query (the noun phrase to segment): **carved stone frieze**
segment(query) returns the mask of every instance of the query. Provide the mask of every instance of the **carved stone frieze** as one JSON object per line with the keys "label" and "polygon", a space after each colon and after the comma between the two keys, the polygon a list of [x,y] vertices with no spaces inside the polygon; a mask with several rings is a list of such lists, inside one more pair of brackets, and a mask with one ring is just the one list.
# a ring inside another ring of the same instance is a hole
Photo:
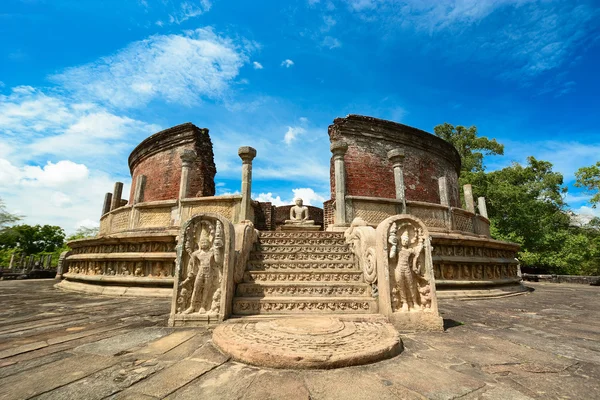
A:
{"label": "carved stone frieze", "polygon": [[249,301],[235,300],[233,310],[235,314],[242,314],[268,312],[288,312],[292,311],[301,312],[327,312],[346,311],[350,310],[356,312],[366,312],[371,311],[374,307],[374,303],[367,301],[339,301],[335,300],[326,302],[322,301],[276,302],[278,301]]}
{"label": "carved stone frieze", "polygon": [[113,244],[109,243],[103,243],[95,245],[91,245],[75,247],[70,253],[70,255],[85,254],[116,253],[131,253],[135,252],[138,253],[153,252],[151,253],[160,252],[175,252],[176,242],[171,242],[157,241],[155,242],[138,242],[128,243],[126,242]]}
{"label": "carved stone frieze", "polygon": [[174,271],[174,261],[68,261],[68,273],[77,275],[114,276],[128,276],[154,278],[172,278]]}
{"label": "carved stone frieze", "polygon": [[361,296],[369,293],[368,286],[364,285],[357,286],[355,285],[338,285],[316,286],[292,286],[286,285],[268,286],[250,285],[249,284],[238,286],[237,292],[239,296],[246,297],[282,296]]}
{"label": "carved stone frieze", "polygon": [[308,272],[304,273],[300,272],[268,273],[250,271],[245,273],[244,280],[246,282],[274,282],[278,281],[299,282],[362,282],[362,272],[331,273],[315,272]]}
{"label": "carved stone frieze", "polygon": [[348,261],[352,261],[353,257],[352,253],[340,253],[336,254],[326,253],[307,253],[303,252],[299,253],[265,253],[257,252],[250,255],[250,260],[267,261],[271,260],[276,261]]}
{"label": "carved stone frieze", "polygon": [[355,270],[355,266],[353,262],[341,263],[326,263],[306,262],[302,263],[298,262],[275,263],[268,263],[260,261],[252,261],[247,264],[247,270],[254,271],[286,270],[292,270],[297,269],[310,270],[314,269],[327,270],[335,269],[336,270]]}

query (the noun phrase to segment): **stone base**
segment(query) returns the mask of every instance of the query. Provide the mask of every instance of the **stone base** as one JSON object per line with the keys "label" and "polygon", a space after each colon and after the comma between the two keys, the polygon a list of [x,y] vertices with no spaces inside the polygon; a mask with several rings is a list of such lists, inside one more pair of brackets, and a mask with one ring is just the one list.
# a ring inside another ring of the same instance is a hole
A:
{"label": "stone base", "polygon": [[327,227],[326,231],[331,232],[345,232],[350,226],[350,224],[332,224]]}
{"label": "stone base", "polygon": [[305,369],[327,369],[365,364],[393,357],[403,350],[402,342],[396,330],[383,317],[373,316],[354,319],[353,318],[324,317],[282,318],[268,320],[246,319],[230,320],[216,328],[213,333],[213,342],[222,351],[232,356],[235,360],[255,365],[276,368]]}
{"label": "stone base", "polygon": [[168,322],[168,326],[173,327],[180,327],[184,326],[189,327],[198,327],[215,326],[220,322],[218,314],[176,314],[175,316],[171,315]]}
{"label": "stone base", "polygon": [[[55,287],[63,290],[110,296],[137,297],[171,297],[173,290],[171,287],[158,287],[136,286],[133,281],[131,286],[125,285],[104,285],[99,282],[94,284],[68,280],[64,280],[54,285]],[[171,284],[172,286],[172,279],[170,279]]]}
{"label": "stone base", "polygon": [[512,284],[495,287],[479,287],[475,286],[467,287],[457,287],[453,286],[447,287],[440,285],[442,287],[437,287],[436,290],[438,300],[449,299],[456,299],[460,300],[473,299],[487,299],[512,296],[520,295],[528,293],[532,290],[520,283],[514,283]]}
{"label": "stone base", "polygon": [[436,314],[437,313],[422,311],[417,311],[415,312],[394,312],[389,318],[390,323],[397,329],[400,331],[408,332],[421,331],[443,331],[443,318]]}
{"label": "stone base", "polygon": [[285,225],[280,225],[279,228],[282,231],[318,231],[322,229],[319,225],[297,224],[283,224]]}

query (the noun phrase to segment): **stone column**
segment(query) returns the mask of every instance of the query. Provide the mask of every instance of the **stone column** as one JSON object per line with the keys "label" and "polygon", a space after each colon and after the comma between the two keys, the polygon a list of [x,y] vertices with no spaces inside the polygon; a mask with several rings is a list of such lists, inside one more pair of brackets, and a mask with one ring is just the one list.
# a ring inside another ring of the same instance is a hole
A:
{"label": "stone column", "polygon": [[193,163],[197,157],[197,153],[193,150],[187,149],[182,152],[180,156],[182,163],[181,175],[180,184],[179,195],[179,199],[183,199],[189,197],[189,186],[190,184],[189,173]]}
{"label": "stone column", "polygon": [[13,253],[12,252],[10,260],[9,267],[12,270],[14,270],[15,266],[14,264],[15,260],[15,254]]}
{"label": "stone column", "polygon": [[344,156],[348,148],[348,144],[342,141],[332,142],[330,148],[333,155],[334,161],[335,196],[335,204],[334,225],[343,226],[347,224],[346,219],[346,201],[345,167]]}
{"label": "stone column", "polygon": [[439,190],[440,200],[440,204],[446,206],[450,206],[449,195],[447,183],[447,178],[444,176],[438,178]]}
{"label": "stone column", "polygon": [[21,254],[18,267],[21,269],[25,268],[24,267],[25,261],[25,255],[26,254],[22,253]]}
{"label": "stone column", "polygon": [[52,254],[48,254],[46,257],[46,266],[45,264],[46,269],[50,269],[51,268],[52,260]]}
{"label": "stone column", "polygon": [[471,184],[467,184],[463,186],[463,196],[464,194],[465,203],[467,211],[472,212],[470,213],[475,213],[475,208],[473,194],[472,190],[472,186]]}
{"label": "stone column", "polygon": [[112,198],[112,193],[106,193],[105,196],[101,215],[103,215],[109,212],[110,212],[111,208]]}
{"label": "stone column", "polygon": [[402,208],[401,213],[404,214],[406,213],[406,208],[405,189],[402,166],[405,155],[403,149],[391,149],[387,154],[388,159],[392,162],[393,166],[394,177],[395,183],[396,199],[402,201]]}
{"label": "stone column", "polygon": [[478,204],[479,214],[487,219],[488,217],[486,202],[485,197],[479,197],[478,200]]}
{"label": "stone column", "polygon": [[111,201],[111,208],[110,206],[111,211],[116,209],[120,207],[122,194],[123,187],[123,183],[119,182],[116,182],[115,184],[113,193]]}
{"label": "stone column", "polygon": [[144,201],[144,192],[146,181],[146,176],[144,175],[138,175],[136,179],[135,186],[134,196],[133,200],[133,204],[136,204]]}
{"label": "stone column", "polygon": [[250,216],[251,200],[252,170],[252,161],[256,156],[257,153],[255,149],[249,146],[243,146],[238,149],[238,154],[242,161],[242,182],[241,186],[242,198],[240,214],[240,221],[248,220]]}

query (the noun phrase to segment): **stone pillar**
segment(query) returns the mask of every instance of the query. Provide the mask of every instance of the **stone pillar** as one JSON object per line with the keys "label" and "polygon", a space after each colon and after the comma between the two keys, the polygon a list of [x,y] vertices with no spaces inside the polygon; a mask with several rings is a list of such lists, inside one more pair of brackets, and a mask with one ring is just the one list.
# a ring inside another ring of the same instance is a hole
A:
{"label": "stone pillar", "polygon": [[112,198],[112,193],[106,193],[105,196],[101,215],[105,215],[106,213],[110,212],[111,208]]}
{"label": "stone pillar", "polygon": [[25,261],[25,255],[26,254],[22,253],[21,254],[18,267],[21,269],[25,268],[24,267]]}
{"label": "stone pillar", "polygon": [[15,262],[15,254],[13,253],[12,252],[10,260],[9,267],[12,270],[14,270],[15,266],[14,264]]}
{"label": "stone pillar", "polygon": [[250,215],[251,199],[252,169],[252,161],[256,156],[257,152],[254,148],[247,146],[243,146],[238,149],[238,154],[242,161],[242,183],[241,188],[242,198],[240,214],[240,221],[248,220]]}
{"label": "stone pillar", "polygon": [[146,181],[146,176],[144,175],[138,175],[136,179],[135,186],[134,196],[133,200],[133,204],[136,204],[144,201],[144,192]]}
{"label": "stone pillar", "polygon": [[446,206],[450,206],[449,195],[447,183],[447,178],[444,176],[438,178],[439,190],[440,200],[440,204]]}
{"label": "stone pillar", "polygon": [[111,201],[111,208],[110,206],[111,211],[116,209],[120,207],[121,200],[123,187],[123,183],[119,182],[116,182],[115,184],[113,193]]}
{"label": "stone pillar", "polygon": [[52,258],[52,254],[48,254],[46,257],[46,262],[45,267],[46,269],[50,269],[51,268]]}
{"label": "stone pillar", "polygon": [[179,195],[179,199],[183,199],[189,197],[189,186],[190,184],[189,173],[192,166],[197,157],[197,153],[193,150],[187,149],[182,152],[180,156],[182,163],[181,175],[180,184]]}
{"label": "stone pillar", "polygon": [[467,211],[472,212],[470,213],[475,213],[475,208],[473,194],[472,190],[472,186],[471,184],[467,184],[463,186],[463,196],[464,194],[465,203]]}
{"label": "stone pillar", "polygon": [[487,219],[488,217],[487,208],[486,204],[485,197],[479,197],[478,200],[478,204],[479,214],[485,218]]}
{"label": "stone pillar", "polygon": [[391,149],[387,154],[388,159],[392,162],[393,166],[394,177],[395,183],[396,199],[402,201],[402,208],[401,213],[404,214],[406,213],[406,208],[405,189],[402,166],[405,155],[403,149]]}
{"label": "stone pillar", "polygon": [[345,167],[344,156],[348,148],[348,144],[342,141],[338,141],[331,144],[330,149],[333,155],[334,161],[335,194],[335,204],[334,225],[343,226],[347,225],[346,218],[346,211],[345,198],[346,194],[345,173]]}
{"label": "stone pillar", "polygon": [[29,270],[33,269],[35,261],[35,257],[34,255],[30,255],[28,264],[27,269]]}

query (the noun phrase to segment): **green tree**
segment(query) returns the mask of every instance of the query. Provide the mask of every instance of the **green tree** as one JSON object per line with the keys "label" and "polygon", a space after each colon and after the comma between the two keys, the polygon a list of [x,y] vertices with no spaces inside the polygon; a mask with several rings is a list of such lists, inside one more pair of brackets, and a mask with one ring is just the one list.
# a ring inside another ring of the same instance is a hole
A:
{"label": "green tree", "polygon": [[81,226],[83,227],[78,228],[78,230],[67,238],[68,241],[87,238],[91,238],[97,236],[99,232],[99,228],[97,227],[93,228],[85,227]]}
{"label": "green tree", "polygon": [[467,127],[459,125],[455,127],[449,123],[445,123],[434,127],[434,131],[435,135],[451,143],[457,150],[461,158],[461,171],[460,182],[461,186],[468,183],[473,184],[475,192],[484,188],[474,186],[485,186],[485,181],[483,159],[485,155],[504,155],[504,146],[493,139],[478,136],[477,128],[475,126]]}
{"label": "green tree", "polygon": [[21,217],[17,215],[9,213],[6,209],[5,205],[2,199],[0,197],[0,233],[4,230],[10,225],[14,223],[20,221]]}
{"label": "green tree", "polygon": [[583,167],[578,169],[575,174],[576,176],[576,181],[575,186],[577,187],[584,188],[587,192],[592,194],[592,199],[591,197],[590,202],[594,209],[600,202],[600,161],[594,165],[587,167]]}
{"label": "green tree", "polygon": [[10,227],[3,230],[0,234],[0,249],[16,249],[28,255],[46,252],[50,253],[63,246],[65,238],[65,233],[63,229],[57,226],[45,225],[38,225],[32,226],[24,224]]}

